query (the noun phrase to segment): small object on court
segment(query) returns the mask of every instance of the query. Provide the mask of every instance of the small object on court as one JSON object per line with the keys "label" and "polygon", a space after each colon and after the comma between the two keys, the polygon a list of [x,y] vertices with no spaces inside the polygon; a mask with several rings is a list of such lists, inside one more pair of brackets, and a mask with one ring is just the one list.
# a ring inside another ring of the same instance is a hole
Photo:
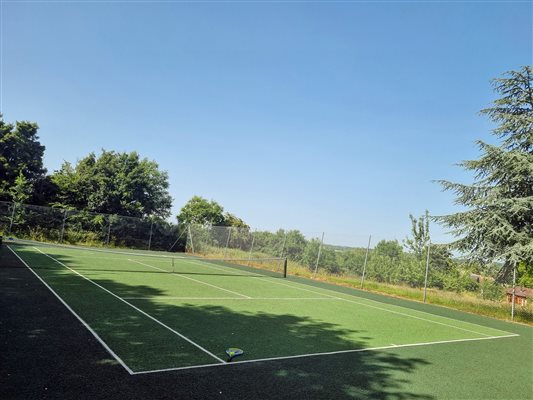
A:
{"label": "small object on court", "polygon": [[225,351],[229,358],[228,357],[228,362],[231,362],[233,358],[234,358],[243,354],[245,352],[241,349],[237,348],[229,348]]}

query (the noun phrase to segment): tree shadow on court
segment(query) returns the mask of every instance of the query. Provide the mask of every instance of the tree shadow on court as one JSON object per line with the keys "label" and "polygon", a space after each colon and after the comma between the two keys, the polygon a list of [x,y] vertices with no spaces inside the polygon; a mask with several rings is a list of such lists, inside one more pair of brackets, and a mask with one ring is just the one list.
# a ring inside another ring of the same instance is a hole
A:
{"label": "tree shadow on court", "polygon": [[[140,299],[132,302],[135,306],[189,338],[219,357],[223,357],[225,347],[242,347],[246,353],[242,360],[361,349],[368,348],[372,333],[365,331],[364,325],[353,330],[308,316],[299,315],[296,307],[292,313],[279,314],[272,310],[251,311],[243,307],[231,308],[219,305],[170,304],[157,301],[157,296],[165,296],[164,291],[146,284],[132,285],[110,279],[94,279],[95,283],[110,291],[106,292],[77,275],[68,272],[59,264],[48,263],[42,276],[77,313],[93,327],[102,338],[128,365],[143,369],[172,368],[187,359],[190,364],[219,363],[217,361],[109,293]],[[236,362],[226,366],[171,371],[139,375],[126,375],[114,358],[102,351],[102,345],[92,340],[91,347],[83,355],[87,364],[76,364],[76,369],[62,371],[62,389],[82,391],[80,398],[167,398],[208,399],[213,398],[246,399],[433,399],[428,395],[410,390],[410,375],[429,364],[427,360],[398,355],[388,351],[364,351],[246,363]],[[55,320],[64,325],[67,310],[61,307],[61,315],[56,311],[48,316],[48,326],[41,335],[55,335],[52,328]],[[32,373],[45,374],[56,360],[42,360],[44,368],[32,369]],[[75,260],[63,255],[55,257],[67,266]],[[30,324],[27,331],[28,338],[40,328]],[[71,341],[75,347],[76,337],[64,337],[59,340]],[[100,392],[112,386],[112,394]],[[29,273],[24,279],[36,279]],[[83,381],[90,375],[90,385]],[[70,323],[80,325],[72,317]],[[30,294],[20,293],[29,300]]]}

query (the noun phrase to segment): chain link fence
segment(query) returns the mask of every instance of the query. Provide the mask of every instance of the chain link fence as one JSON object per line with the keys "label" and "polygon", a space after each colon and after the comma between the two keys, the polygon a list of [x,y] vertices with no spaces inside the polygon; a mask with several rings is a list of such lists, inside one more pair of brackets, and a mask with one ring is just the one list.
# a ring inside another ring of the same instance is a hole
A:
{"label": "chain link fence", "polygon": [[0,230],[7,236],[12,236],[46,242],[96,246],[119,247],[152,250],[175,251],[185,251],[185,236],[183,231],[176,225],[160,219],[152,218],[139,218],[49,207],[4,202],[0,202]]}
{"label": "chain link fence", "polygon": [[[248,260],[250,266],[257,259],[277,258],[275,264],[268,267],[274,271],[282,268],[280,259],[287,258],[289,262],[289,274],[307,277],[353,287],[366,289],[496,317],[509,318],[533,324],[533,290],[516,285],[511,273],[504,279],[495,279],[501,266],[472,264],[454,257],[445,244],[431,244],[419,255],[407,251],[397,240],[366,235],[344,235],[280,229],[274,232],[234,227],[202,225],[180,225],[152,218],[137,218],[47,207],[0,202],[0,230],[5,235],[47,242],[130,248],[149,250],[178,251],[211,258]],[[334,243],[351,243],[350,247]]]}
{"label": "chain link fence", "polygon": [[[497,270],[502,266],[473,264],[454,257],[447,246],[442,244],[428,244],[419,255],[405,251],[403,244],[394,239],[364,235],[335,235],[322,232],[303,233],[297,230],[259,231],[233,227],[190,225],[187,229],[186,251],[206,257],[227,258],[286,257],[289,261],[289,275],[303,276],[338,284],[378,291],[394,295],[496,317],[514,319],[522,322],[533,323],[533,290],[521,289],[510,276],[503,280],[496,281]],[[336,245],[331,243],[355,243],[351,246]],[[515,296],[511,293],[516,285]]]}

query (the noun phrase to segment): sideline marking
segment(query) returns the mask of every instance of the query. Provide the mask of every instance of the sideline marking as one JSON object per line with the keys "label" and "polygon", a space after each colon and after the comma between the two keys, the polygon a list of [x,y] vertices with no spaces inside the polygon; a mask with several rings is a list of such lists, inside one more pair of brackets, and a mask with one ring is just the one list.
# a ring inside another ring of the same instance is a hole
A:
{"label": "sideline marking", "polygon": [[185,336],[162,322],[157,319],[144,311],[130,303],[114,293],[90,279],[56,259],[37,248],[33,247],[37,251],[53,260],[59,264],[73,272],[94,285],[105,291],[134,309],[152,320],[180,337],[204,352],[222,363],[226,365],[226,362],[209,351]]}
{"label": "sideline marking", "polygon": [[41,281],[44,286],[48,288],[67,309],[79,320],[86,329],[90,332],[112,357],[131,375],[135,374],[116,353],[109,347],[89,325],[67,304],[46,282],[19,256],[8,244],[7,248]]}
{"label": "sideline marking", "polygon": [[[331,295],[304,288],[291,285],[276,281],[270,281],[273,283],[293,288],[299,290],[307,291],[313,293],[329,297],[335,299],[376,309],[424,321],[445,326],[464,331],[488,337],[492,337],[491,335],[456,326],[442,322],[436,321],[418,316],[373,305],[341,297]],[[451,318],[416,310],[411,309],[401,306],[392,305],[395,307],[420,313],[440,318],[480,327],[490,329],[490,330],[505,333],[511,333],[499,329],[487,327],[477,324],[458,320]],[[385,304],[371,299],[363,299],[380,304]],[[356,295],[345,294],[355,299]],[[322,289],[326,291],[333,292],[331,289]],[[295,281],[294,283],[301,285],[306,285]]]}
{"label": "sideline marking", "polygon": [[193,369],[224,366],[224,367],[235,365],[290,359],[294,359],[312,357],[316,357],[339,354],[352,353],[371,351],[375,351],[392,349],[434,345],[443,344],[462,342],[488,340],[507,338],[521,336],[517,334],[510,334],[512,335],[475,338],[449,340],[395,345],[384,346],[368,348],[336,351],[319,353],[312,353],[290,356],[284,356],[249,360],[239,361],[231,363],[221,364],[206,364],[187,367],[181,367],[150,370],[134,372],[135,375],[142,374],[147,374],[163,372]]}
{"label": "sideline marking", "polygon": [[249,296],[233,291],[224,288],[211,284],[186,276],[172,272],[170,272],[161,268],[157,267],[138,261],[130,259],[127,260],[147,267],[148,267],[168,273],[172,275],[186,279],[188,279],[198,283],[202,284],[224,291],[240,296],[247,299],[252,299]]}
{"label": "sideline marking", "polygon": [[[267,278],[267,282],[284,286],[299,290],[305,291],[338,300],[373,308],[392,313],[432,323],[450,327],[456,329],[484,336],[490,337],[491,335],[456,326],[442,322],[436,321],[418,316],[373,305],[354,300],[328,294],[309,289],[307,284],[298,282],[291,282],[297,285],[306,286],[305,288],[291,285],[286,283],[268,279],[268,277],[254,273],[260,278]],[[452,321],[480,327],[487,328],[478,324],[462,321],[447,317],[429,313],[428,312],[415,310],[400,306],[392,305],[395,307],[406,310],[412,310],[413,312],[420,313]],[[229,272],[233,272],[233,268],[229,266],[215,266],[210,263],[202,263],[202,265],[212,268]],[[488,328],[494,331],[505,333],[511,333],[509,332],[494,328]],[[348,296],[351,298],[360,298],[354,295],[345,293],[339,293]],[[331,289],[323,288],[319,289],[329,292],[337,293]],[[371,299],[363,299],[374,303],[385,304]],[[201,264],[197,262],[186,260],[186,262]]]}

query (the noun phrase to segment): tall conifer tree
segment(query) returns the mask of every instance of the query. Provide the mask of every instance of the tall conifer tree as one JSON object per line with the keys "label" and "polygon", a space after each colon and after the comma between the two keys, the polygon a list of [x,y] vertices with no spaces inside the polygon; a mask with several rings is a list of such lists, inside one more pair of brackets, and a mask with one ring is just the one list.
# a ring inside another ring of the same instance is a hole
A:
{"label": "tall conifer tree", "polygon": [[480,111],[498,126],[492,132],[499,140],[499,145],[492,145],[480,140],[476,142],[482,153],[480,159],[464,161],[458,165],[474,173],[474,183],[470,185],[450,182],[445,180],[439,181],[445,190],[453,191],[456,195],[455,203],[465,207],[465,211],[435,218],[449,229],[459,238],[453,243],[454,247],[469,254],[472,259],[484,261],[503,261],[501,278],[508,276],[517,264],[533,265],[533,70],[531,66],[524,66],[518,71],[510,71],[501,78],[492,80],[494,87],[499,96],[492,106]]}

